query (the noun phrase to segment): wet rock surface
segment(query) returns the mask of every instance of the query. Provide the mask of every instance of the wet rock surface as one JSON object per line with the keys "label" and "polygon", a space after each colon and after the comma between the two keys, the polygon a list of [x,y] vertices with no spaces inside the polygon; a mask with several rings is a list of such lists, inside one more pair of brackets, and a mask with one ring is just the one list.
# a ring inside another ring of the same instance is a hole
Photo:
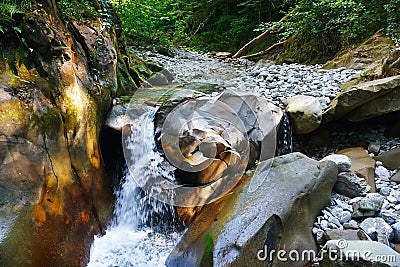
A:
{"label": "wet rock surface", "polygon": [[[260,265],[261,261],[257,257],[257,252],[264,246],[273,249],[296,249],[301,250],[316,249],[309,228],[318,210],[329,201],[331,188],[335,182],[337,174],[337,166],[331,162],[319,163],[300,153],[293,153],[260,163],[248,182],[242,183],[239,188],[220,202],[213,203],[203,208],[172,253],[167,260],[166,266],[199,266],[203,260],[208,264],[212,263],[217,266],[239,266]],[[288,266],[274,258],[271,262],[267,259],[268,263],[278,266]],[[291,266],[303,266],[305,262],[290,262]],[[207,254],[207,248],[212,245],[212,255]],[[254,183],[258,185],[254,188]],[[287,201],[282,201],[283,197]]]}
{"label": "wet rock surface", "polygon": [[[388,161],[381,154],[399,147],[400,143],[394,123],[398,115],[393,112],[393,116],[357,124],[341,123],[324,125],[308,135],[294,136],[294,151],[301,151],[314,158],[319,159],[329,156],[325,161],[335,161],[340,169],[331,199],[331,203],[316,220],[312,231],[316,241],[322,247],[328,239],[341,237],[345,239],[376,240],[391,247],[395,247],[397,223],[400,215],[398,176],[396,161],[396,150],[389,152]],[[172,73],[183,73],[183,70],[189,70],[186,77],[177,75],[176,81],[182,83],[193,81],[203,81],[202,73],[207,73],[204,77],[215,81],[223,88],[234,88],[240,91],[248,91],[259,94],[282,108],[287,100],[297,95],[311,96],[318,100],[320,106],[326,110],[329,103],[337,97],[342,97],[340,86],[348,82],[361,72],[342,67],[332,70],[319,70],[319,66],[305,66],[297,64],[276,65],[266,61],[261,61],[256,64],[242,60],[218,59],[190,52],[183,52],[177,49],[174,59],[158,56],[151,52],[146,52],[145,57],[163,62]],[[397,88],[397,77],[359,85],[372,88],[370,95],[371,103],[376,98],[374,89],[376,84],[382,84],[382,90]],[[197,58],[196,64],[206,63],[202,69],[191,68],[190,62],[193,58]],[[357,101],[353,110],[367,102],[362,95]],[[222,65],[228,73],[223,80],[218,80]],[[204,235],[196,243],[195,247],[201,246]],[[185,252],[192,259],[196,258],[192,252]],[[372,107],[367,110],[382,110],[380,107]],[[367,114],[363,107],[360,114]],[[212,68],[206,65],[213,62]],[[273,219],[270,224],[277,225]],[[360,94],[369,94],[365,91]],[[331,155],[338,152],[340,155]],[[395,110],[390,108],[390,112]]]}

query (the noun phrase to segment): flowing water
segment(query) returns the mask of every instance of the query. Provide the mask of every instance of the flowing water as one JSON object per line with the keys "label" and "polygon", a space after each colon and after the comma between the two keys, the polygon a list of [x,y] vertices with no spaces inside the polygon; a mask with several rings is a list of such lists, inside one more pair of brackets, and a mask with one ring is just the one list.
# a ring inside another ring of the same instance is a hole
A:
{"label": "flowing water", "polygon": [[116,191],[117,200],[114,213],[114,219],[103,237],[96,237],[92,246],[89,267],[106,266],[165,266],[164,262],[174,246],[181,235],[170,226],[162,227],[167,223],[162,220],[169,221],[175,217],[173,209],[161,202],[152,199],[137,186],[137,180],[144,180],[151,176],[157,176],[161,175],[169,179],[173,179],[171,172],[165,170],[161,167],[163,160],[155,146],[154,135],[148,133],[153,133],[153,121],[156,110],[152,109],[135,120],[131,127],[131,133],[126,140],[126,147],[129,151],[130,161],[134,163],[127,171],[120,189]]}

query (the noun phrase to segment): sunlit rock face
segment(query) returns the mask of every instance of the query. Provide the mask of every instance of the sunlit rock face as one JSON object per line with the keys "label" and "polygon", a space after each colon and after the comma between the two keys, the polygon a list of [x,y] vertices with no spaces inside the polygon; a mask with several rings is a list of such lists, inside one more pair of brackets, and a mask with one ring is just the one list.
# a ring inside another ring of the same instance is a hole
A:
{"label": "sunlit rock face", "polygon": [[[104,173],[104,168],[99,146],[99,133],[112,99],[117,89],[117,64],[116,35],[113,29],[106,28],[100,19],[78,23],[65,24],[51,11],[42,6],[35,6],[34,11],[25,14],[20,25],[21,32],[18,37],[2,40],[2,47],[5,48],[1,61],[0,88],[0,252],[0,266],[24,266],[28,263],[33,266],[76,266],[85,265],[88,260],[90,245],[94,235],[102,232],[112,211],[112,195],[110,183]],[[25,42],[23,46],[20,42],[21,38]]]}
{"label": "sunlit rock face", "polygon": [[167,266],[286,266],[304,266],[308,260],[288,261],[280,261],[275,254],[267,252],[283,250],[288,251],[317,251],[317,246],[312,235],[311,230],[315,218],[323,207],[329,203],[331,191],[337,179],[337,166],[331,161],[320,163],[300,153],[294,153],[260,162],[251,177],[244,177],[239,185],[233,190],[222,198],[206,206],[201,210],[170,255],[166,262]]}

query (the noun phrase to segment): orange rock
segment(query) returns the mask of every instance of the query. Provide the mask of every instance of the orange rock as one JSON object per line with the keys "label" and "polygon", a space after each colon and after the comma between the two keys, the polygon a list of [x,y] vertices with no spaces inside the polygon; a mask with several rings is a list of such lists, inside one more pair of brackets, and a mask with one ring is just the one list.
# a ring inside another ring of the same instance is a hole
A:
{"label": "orange rock", "polygon": [[342,154],[348,156],[352,161],[352,165],[350,169],[356,173],[358,177],[364,178],[371,187],[371,192],[376,192],[375,180],[374,176],[375,172],[375,159],[371,158],[364,148],[360,147],[353,148],[349,148],[336,152],[336,154]]}

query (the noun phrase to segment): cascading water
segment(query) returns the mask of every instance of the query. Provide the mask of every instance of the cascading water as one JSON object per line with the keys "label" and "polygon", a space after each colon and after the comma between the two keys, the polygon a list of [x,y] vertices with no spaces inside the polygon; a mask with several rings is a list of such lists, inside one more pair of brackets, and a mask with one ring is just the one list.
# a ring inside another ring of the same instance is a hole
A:
{"label": "cascading water", "polygon": [[277,142],[276,155],[278,156],[291,153],[293,152],[292,130],[289,117],[286,112],[285,114],[284,112],[282,120],[279,126],[278,133],[278,138]]}
{"label": "cascading water", "polygon": [[114,212],[114,219],[103,237],[96,237],[92,246],[89,267],[106,266],[165,266],[164,262],[181,235],[170,227],[163,227],[161,219],[166,217],[170,224],[175,216],[173,208],[148,196],[137,185],[137,180],[144,180],[151,176],[160,176],[170,179],[174,179],[172,172],[162,169],[163,159],[156,149],[154,135],[148,133],[153,133],[153,121],[156,110],[151,108],[148,112],[137,118],[131,126],[131,133],[126,140],[126,148],[129,149],[130,160],[135,163],[126,173],[125,178],[120,188],[116,193],[117,199]]}

